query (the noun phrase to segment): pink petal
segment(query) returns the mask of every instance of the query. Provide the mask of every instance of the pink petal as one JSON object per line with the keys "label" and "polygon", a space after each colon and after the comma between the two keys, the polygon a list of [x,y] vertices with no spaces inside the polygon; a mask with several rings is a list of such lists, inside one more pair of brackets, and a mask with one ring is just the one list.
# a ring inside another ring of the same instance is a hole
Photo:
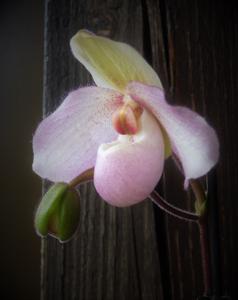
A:
{"label": "pink petal", "polygon": [[37,129],[33,139],[33,150],[34,154],[33,169],[37,174],[52,181],[61,181],[68,182],[85,170],[94,166],[96,158],[97,149],[101,143],[111,141],[115,139],[117,135],[111,123],[112,114],[122,103],[122,95],[112,90],[96,87],[87,87],[76,90],[70,93],[56,111],[42,121]]}
{"label": "pink petal", "polygon": [[148,86],[134,82],[133,82],[128,85],[127,89],[132,98],[154,114],[165,129],[170,139],[173,152],[177,155],[182,164],[185,176],[185,186],[190,178],[197,178],[205,174],[217,163],[219,156],[219,144],[217,136],[213,128],[200,116],[186,107],[174,106],[169,105],[165,100],[163,91],[156,87]]}
{"label": "pink petal", "polygon": [[103,199],[114,206],[128,206],[134,204],[143,200],[152,192],[160,178],[163,170],[164,160],[164,149],[162,133],[156,120],[152,115],[145,111],[142,113],[142,130],[135,135],[131,136],[119,135],[118,140],[112,143],[101,145],[98,151],[94,175],[94,182],[96,189]]}

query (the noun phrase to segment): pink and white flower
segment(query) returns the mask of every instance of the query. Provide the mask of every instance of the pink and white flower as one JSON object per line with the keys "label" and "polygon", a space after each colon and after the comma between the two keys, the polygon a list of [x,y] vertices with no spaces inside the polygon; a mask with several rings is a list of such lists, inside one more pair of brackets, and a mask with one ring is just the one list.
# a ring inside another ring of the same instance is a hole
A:
{"label": "pink and white flower", "polygon": [[33,147],[34,155],[33,170],[43,178],[56,182],[69,182],[78,175],[89,169],[94,167],[94,182],[96,189],[103,199],[114,206],[128,206],[144,200],[154,189],[162,174],[165,159],[173,152],[181,163],[185,178],[185,187],[189,180],[203,176],[217,163],[219,155],[219,145],[216,133],[201,116],[185,107],[169,105],[166,101],[159,77],[134,48],[126,44],[113,41],[107,38],[96,36],[82,29],[71,39],[71,48],[76,58],[90,71],[97,86],[84,87],[70,93],[56,111],[42,121],[38,127],[33,139]]}

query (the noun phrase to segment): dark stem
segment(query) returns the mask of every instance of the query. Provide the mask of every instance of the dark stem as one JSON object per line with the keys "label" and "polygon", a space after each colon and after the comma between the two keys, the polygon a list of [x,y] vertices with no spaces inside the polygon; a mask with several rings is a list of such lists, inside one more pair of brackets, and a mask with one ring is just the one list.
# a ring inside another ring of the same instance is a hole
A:
{"label": "dark stem", "polygon": [[155,204],[167,213],[176,217],[183,220],[195,222],[199,220],[200,216],[194,213],[186,211],[176,207],[169,203],[165,200],[155,191],[153,191],[149,197]]}
{"label": "dark stem", "polygon": [[204,291],[204,296],[209,296],[211,293],[211,268],[210,251],[209,247],[208,228],[208,216],[206,202],[207,201],[206,196],[204,189],[202,185],[199,181],[195,180],[190,180],[190,185],[193,191],[196,200],[195,201],[196,212],[200,215],[198,222],[200,237],[200,247],[201,251],[202,269],[203,273]]}
{"label": "dark stem", "polygon": [[211,267],[209,246],[208,231],[208,217],[206,205],[206,195],[202,185],[197,180],[191,180],[190,185],[193,191],[196,201],[195,199],[196,214],[176,207],[169,203],[165,200],[155,191],[152,192],[149,198],[160,208],[169,214],[180,219],[188,221],[197,222],[199,227],[200,239],[200,243],[202,266],[203,275],[204,291],[204,297],[209,297],[211,294]]}
{"label": "dark stem", "polygon": [[202,267],[203,273],[204,291],[204,296],[209,296],[211,293],[211,272],[210,255],[209,246],[208,233],[207,214],[205,214],[198,222],[199,229],[200,235],[200,247],[201,251]]}

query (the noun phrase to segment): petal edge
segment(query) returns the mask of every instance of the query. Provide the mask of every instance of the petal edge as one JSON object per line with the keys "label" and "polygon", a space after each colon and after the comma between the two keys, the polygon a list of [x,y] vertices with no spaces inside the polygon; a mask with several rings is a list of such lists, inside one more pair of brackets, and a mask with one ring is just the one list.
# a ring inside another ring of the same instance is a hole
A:
{"label": "petal edge", "polygon": [[217,135],[215,131],[200,115],[185,107],[169,105],[165,100],[163,91],[157,87],[149,86],[134,82],[128,85],[127,90],[131,97],[154,114],[166,131],[170,139],[173,152],[176,154],[182,164],[185,176],[185,187],[189,179],[195,179],[204,175],[216,164],[219,158],[219,143]]}
{"label": "petal edge", "polygon": [[122,104],[122,95],[114,91],[97,87],[87,87],[71,92],[57,109],[57,110],[50,115],[40,123],[33,138],[33,150],[34,154],[33,169],[37,174],[52,181],[59,182],[59,181],[68,182],[84,171],[94,166],[96,158],[97,149],[101,143],[111,141],[115,139],[117,135],[111,124],[111,118],[112,112]]}

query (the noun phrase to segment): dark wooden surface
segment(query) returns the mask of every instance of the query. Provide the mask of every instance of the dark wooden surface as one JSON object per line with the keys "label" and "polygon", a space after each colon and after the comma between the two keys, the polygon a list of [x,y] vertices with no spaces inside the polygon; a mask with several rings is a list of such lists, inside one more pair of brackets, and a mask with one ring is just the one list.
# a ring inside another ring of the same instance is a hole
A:
{"label": "dark wooden surface", "polygon": [[[233,300],[238,298],[237,280],[238,276],[237,239],[238,234],[237,173],[237,101],[238,97],[237,62],[238,45],[237,10],[232,2],[219,1],[125,0],[90,1],[76,0],[48,0],[45,4],[45,55],[44,92],[44,115],[51,113],[64,98],[71,89],[93,82],[89,75],[70,53],[69,40],[79,29],[86,28],[100,34],[129,43],[139,50],[154,67],[159,74],[165,87],[168,100],[172,103],[183,104],[194,109],[206,117],[217,130],[221,144],[221,159],[215,171],[211,172],[207,178],[210,216],[210,232],[214,293],[218,296],[223,294],[231,296]],[[80,227],[74,239],[67,244],[62,245],[50,238],[42,242],[42,299],[52,300],[137,299],[192,300],[203,293],[198,230],[195,224],[188,224],[165,215],[148,201],[127,209],[116,209],[105,204],[96,194],[93,185],[89,184],[81,188],[81,197],[82,205]],[[183,192],[182,178],[172,161],[167,161],[164,178],[158,187],[168,200],[181,207],[193,208],[192,194]]]}

